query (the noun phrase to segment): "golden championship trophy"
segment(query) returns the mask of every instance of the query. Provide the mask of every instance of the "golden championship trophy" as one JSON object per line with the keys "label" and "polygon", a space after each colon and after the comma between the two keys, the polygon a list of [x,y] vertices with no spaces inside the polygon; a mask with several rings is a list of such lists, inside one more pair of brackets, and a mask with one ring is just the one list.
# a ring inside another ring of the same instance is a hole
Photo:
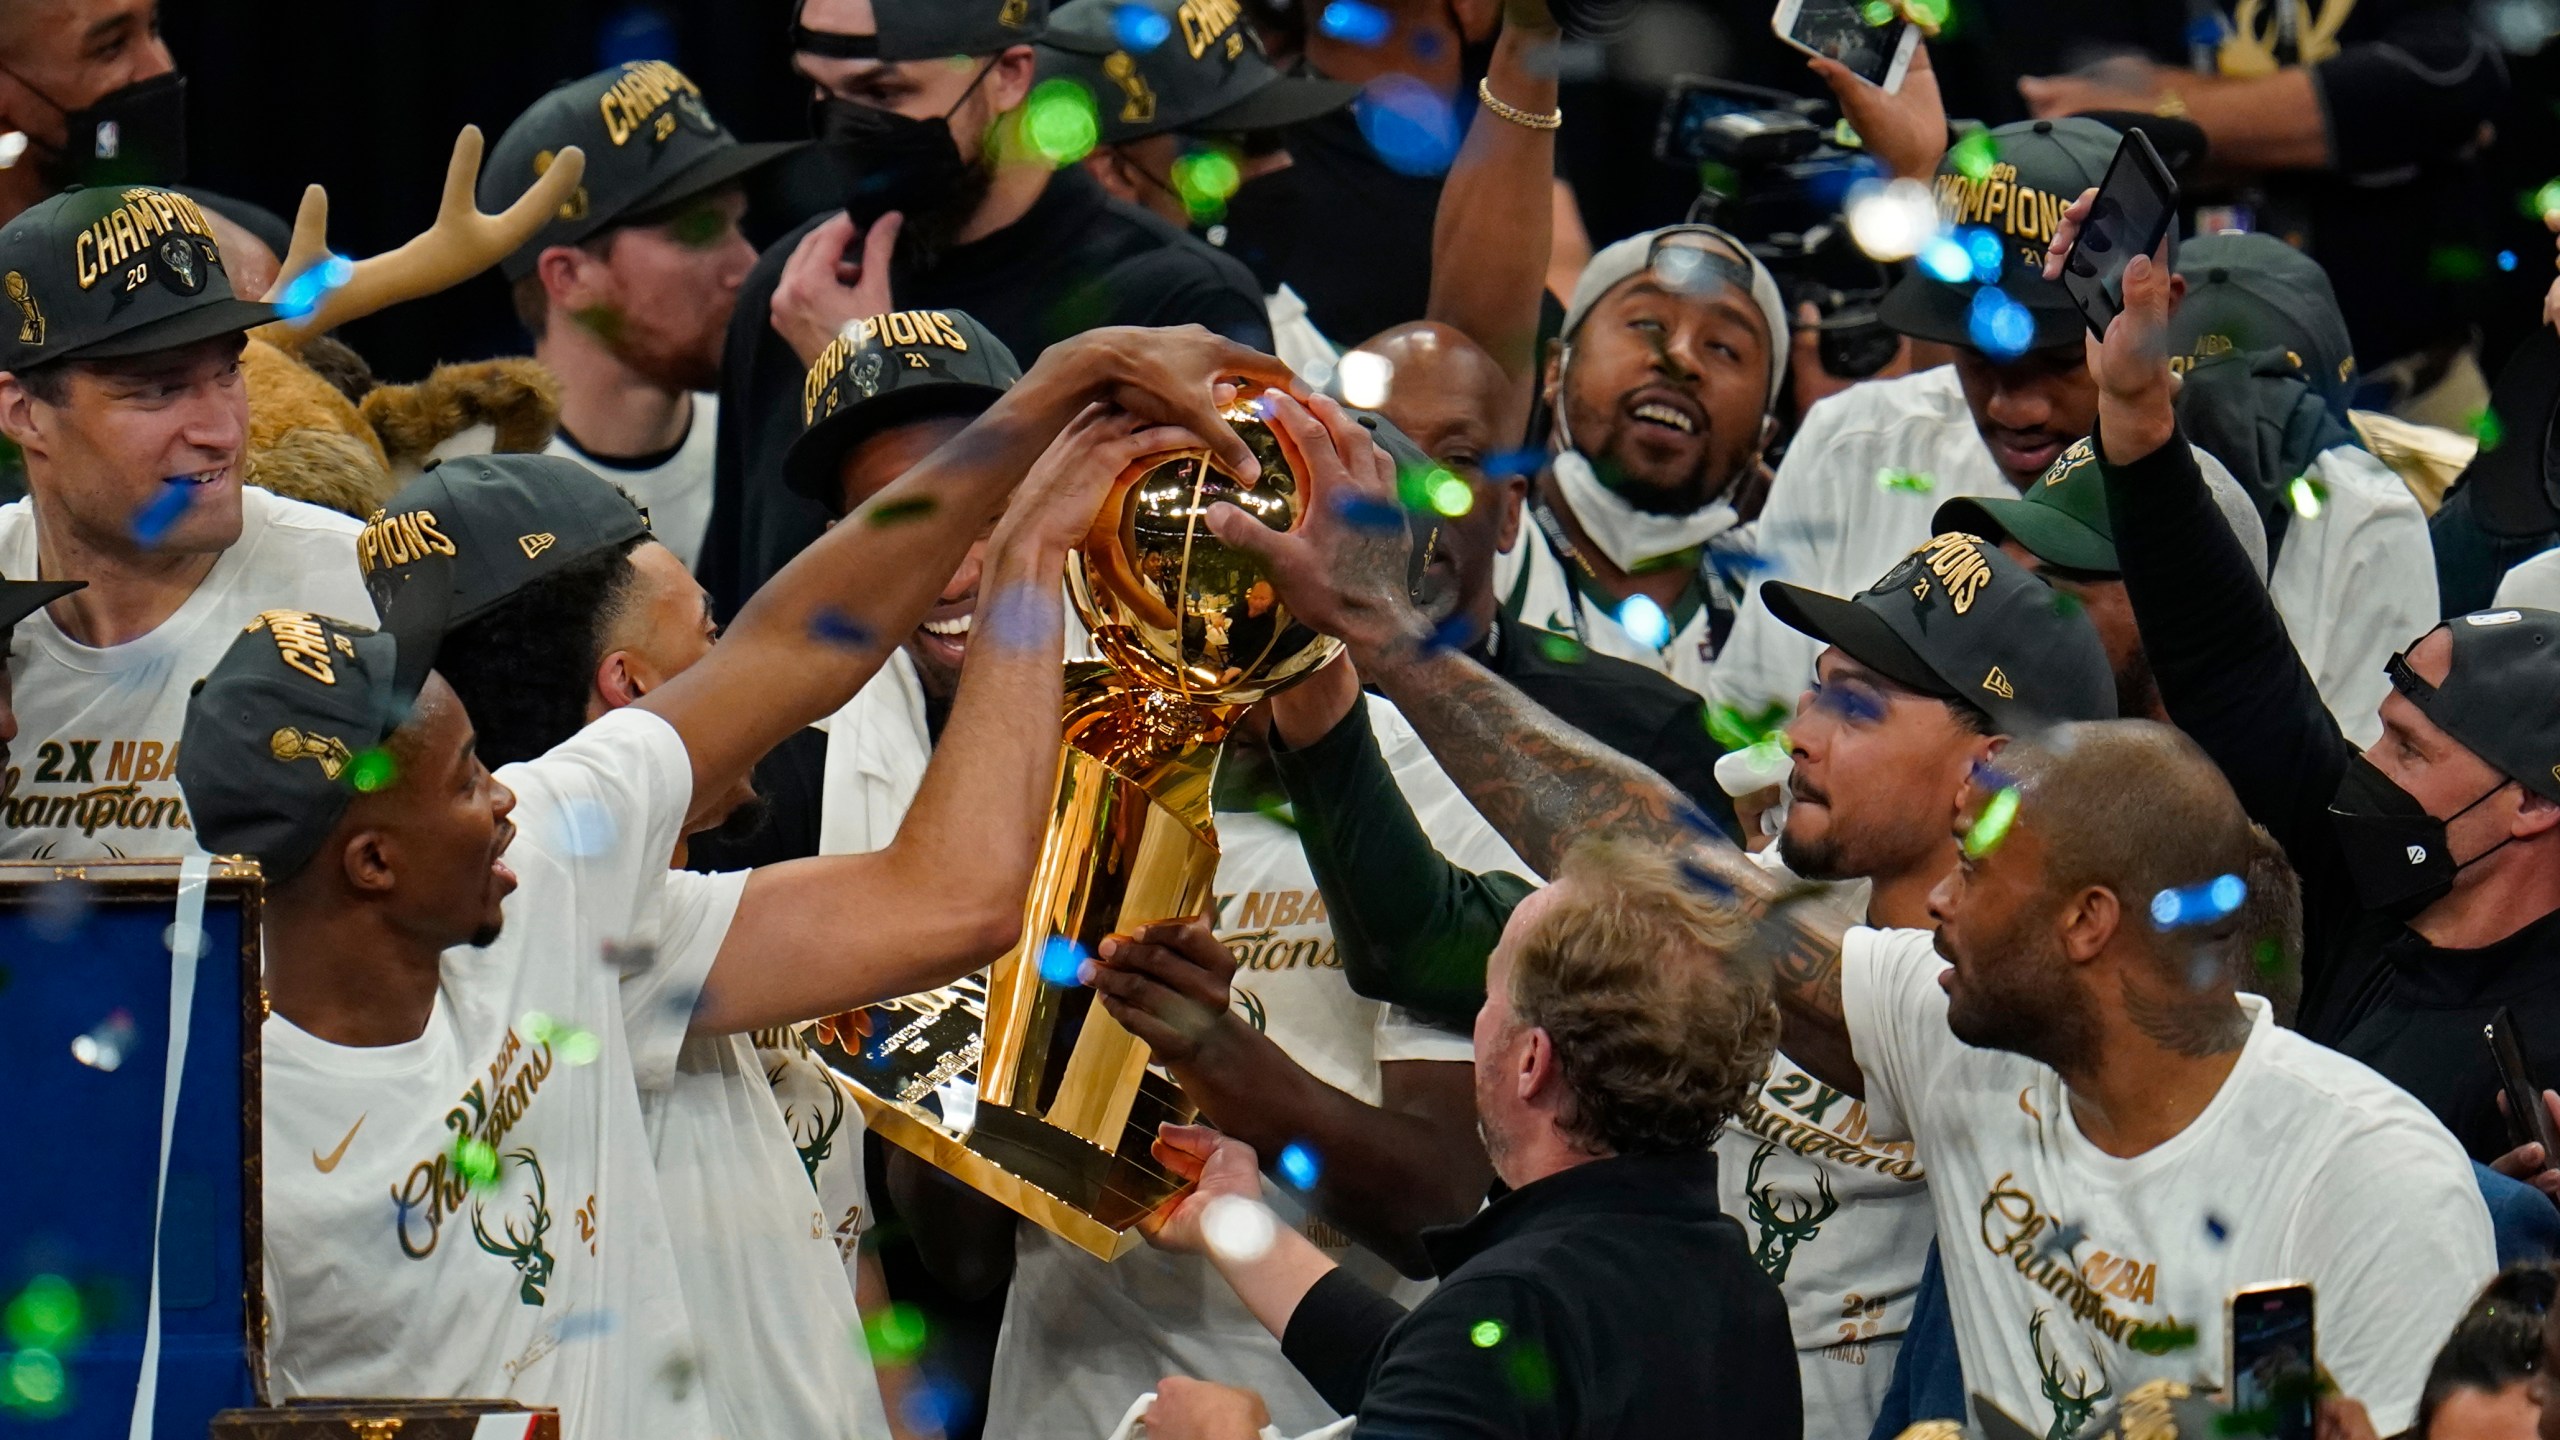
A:
{"label": "golden championship trophy", "polygon": [[1341,647],[1291,617],[1256,560],[1219,542],[1203,521],[1210,504],[1230,502],[1276,529],[1294,528],[1313,501],[1296,447],[1246,404],[1225,413],[1262,465],[1260,478],[1246,486],[1198,447],[1137,460],[1118,477],[1067,570],[1070,597],[1104,661],[1067,663],[1061,757],[1050,820],[1026,905],[1021,942],[987,971],[948,987],[875,1005],[813,1036],[820,1054],[849,1081],[873,1130],[1093,1254],[1111,1260],[1140,1243],[1135,1224],[1184,1186],[1150,1155],[1160,1122],[1187,1122],[1197,1111],[1169,1079],[1149,1068],[1149,1052],[1075,981],[1074,965],[1107,935],[1203,911],[1219,857],[1211,806],[1212,779],[1231,723],[1254,701],[1327,663]]}

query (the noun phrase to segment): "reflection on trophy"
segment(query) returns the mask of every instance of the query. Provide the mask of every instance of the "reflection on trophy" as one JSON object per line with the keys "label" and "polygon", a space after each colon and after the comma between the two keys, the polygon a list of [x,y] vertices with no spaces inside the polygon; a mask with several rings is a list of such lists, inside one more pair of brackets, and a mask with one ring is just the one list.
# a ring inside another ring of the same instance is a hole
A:
{"label": "reflection on trophy", "polygon": [[1329,662],[1340,646],[1291,618],[1256,561],[1220,543],[1203,522],[1210,504],[1228,501],[1279,530],[1296,526],[1309,504],[1304,467],[1290,442],[1245,404],[1225,413],[1263,467],[1247,486],[1196,447],[1139,460],[1119,476],[1067,570],[1070,597],[1104,661],[1067,664],[1061,760],[1051,817],[1027,902],[1021,942],[987,971],[945,989],[870,1006],[861,1023],[817,1037],[819,1053],[853,1084],[873,1130],[1097,1256],[1115,1258],[1139,1242],[1135,1223],[1183,1188],[1150,1154],[1159,1123],[1188,1121],[1197,1111],[1169,1079],[1149,1068],[1149,1052],[1074,980],[1073,965],[1109,934],[1202,912],[1219,859],[1211,808],[1212,779],[1229,726],[1254,701]]}

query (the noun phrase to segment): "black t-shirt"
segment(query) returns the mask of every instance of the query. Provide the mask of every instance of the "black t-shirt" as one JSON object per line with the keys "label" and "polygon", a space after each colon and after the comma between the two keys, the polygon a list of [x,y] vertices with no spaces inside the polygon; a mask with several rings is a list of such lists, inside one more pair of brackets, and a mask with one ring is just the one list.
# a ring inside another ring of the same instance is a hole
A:
{"label": "black t-shirt", "polygon": [[[1026,370],[1049,344],[1093,328],[1115,325],[1168,326],[1195,323],[1262,350],[1272,342],[1262,295],[1244,266],[1152,214],[1112,199],[1081,169],[1058,171],[1022,220],[983,239],[950,248],[928,272],[916,273],[901,255],[892,268],[892,292],[899,307],[965,310],[1006,343]],[[766,249],[741,289],[724,354],[712,517],[697,570],[722,615],[733,615],[746,597],[825,530],[826,510],[784,487],[781,459],[803,428],[803,366],[770,323],[770,303],[784,265],[802,236],[824,217],[808,222]]]}
{"label": "black t-shirt", "polygon": [[[2508,85],[2503,60],[2477,31],[2460,0],[2304,0],[2295,55],[2310,67],[2335,158],[2332,170],[2267,175],[2255,229],[2302,236],[2330,274],[2362,365],[2367,370],[2459,331],[2476,298],[2478,262],[2460,259],[2480,250],[2488,231],[2484,188],[2475,164],[2458,156],[2497,109]],[[2140,54],[2169,67],[2195,68],[2189,39],[2230,33],[2239,4],[2181,0],[1982,0],[1954,32],[1932,43],[1932,58],[1950,114],[1999,123],[2026,117],[2016,82],[2021,76],[2060,76],[2111,55]],[[2229,75],[2291,62],[2273,43],[2275,4],[2245,4],[2259,39],[2206,62]],[[2232,195],[2194,190],[2187,198],[2216,204]]]}

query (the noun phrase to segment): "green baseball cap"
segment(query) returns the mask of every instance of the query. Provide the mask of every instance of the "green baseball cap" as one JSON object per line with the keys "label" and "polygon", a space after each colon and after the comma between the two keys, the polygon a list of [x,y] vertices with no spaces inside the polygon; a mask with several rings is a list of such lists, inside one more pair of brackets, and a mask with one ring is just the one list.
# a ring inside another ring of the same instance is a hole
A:
{"label": "green baseball cap", "polygon": [[275,306],[236,298],[210,220],[194,200],[173,190],[136,186],[71,190],[38,203],[0,228],[0,370],[19,371],[63,359],[109,359],[145,354],[248,330],[278,318]]}
{"label": "green baseball cap", "polygon": [[[527,586],[590,556],[649,534],[647,515],[628,495],[575,460],[543,454],[498,454],[445,459],[412,481],[366,523],[357,540],[358,566],[386,626],[405,634],[431,634],[430,656],[449,627],[474,619]],[[441,623],[431,632],[411,615],[432,615]]]}
{"label": "green baseball cap", "polygon": [[[2085,437],[2071,444],[2051,463],[2041,479],[2018,497],[1958,497],[1942,503],[1931,522],[1937,532],[1961,531],[1993,540],[2013,539],[2042,562],[2068,569],[2110,575],[2121,572],[2103,475],[2092,438]],[[2246,491],[2211,466],[2204,466],[2208,489],[2262,579],[2267,569],[2264,527]]]}
{"label": "green baseball cap", "polygon": [[2329,278],[2318,262],[2274,235],[2224,231],[2186,241],[2178,249],[2175,269],[2187,281],[2187,291],[2169,321],[2171,352],[2189,363],[2221,354],[2282,351],[2293,372],[2312,387],[2333,412],[2343,416],[2357,375],[2352,343]]}
{"label": "green baseball cap", "polygon": [[1970,702],[1985,712],[2004,735],[2028,735],[2054,723],[2118,718],[2112,668],[2095,629],[2081,607],[2058,603],[2058,594],[2041,579],[1977,535],[1945,531],[1910,553],[1869,588],[1845,599],[1779,581],[1765,582],[1761,595],[1774,617],[1801,632],[1837,647],[1862,664],[1919,693]]}
{"label": "green baseball cap", "polygon": [[527,108],[496,142],[478,181],[478,202],[483,212],[498,213],[525,193],[565,147],[577,146],[586,158],[581,184],[534,236],[500,262],[501,273],[511,282],[530,274],[545,248],[580,243],[616,225],[641,220],[750,173],[801,148],[800,142],[740,143],[711,114],[694,82],[670,64],[654,60],[629,62],[556,87]]}
{"label": "green baseball cap", "polygon": [[310,862],[360,789],[383,783],[386,772],[366,760],[409,716],[432,662],[444,618],[424,604],[407,608],[402,629],[375,630],[303,611],[273,609],[254,618],[190,695],[178,752],[176,776],[199,838],[210,852],[256,858],[272,883],[292,878]]}
{"label": "green baseball cap", "polygon": [[1298,124],[1342,109],[1362,92],[1355,83],[1283,75],[1271,65],[1241,7],[1160,0],[1074,0],[1056,10],[1038,47],[1040,76],[1073,80],[1095,97],[1100,145],[1117,145],[1167,132],[1240,133]]}
{"label": "green baseball cap", "polygon": [[843,509],[840,464],[860,442],[882,429],[943,415],[973,416],[987,410],[1023,373],[1009,349],[980,322],[958,310],[911,310],[856,321],[820,354],[804,381],[804,431],[786,452],[782,471],[787,487],[838,514]]}

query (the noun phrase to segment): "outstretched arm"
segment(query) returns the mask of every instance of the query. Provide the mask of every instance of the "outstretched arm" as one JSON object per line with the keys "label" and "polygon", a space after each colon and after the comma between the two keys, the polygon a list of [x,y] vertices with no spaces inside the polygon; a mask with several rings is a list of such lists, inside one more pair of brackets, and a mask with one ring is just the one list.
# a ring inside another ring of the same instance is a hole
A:
{"label": "outstretched arm", "polygon": [[1279,396],[1269,402],[1274,424],[1288,428],[1307,462],[1314,494],[1329,497],[1293,532],[1275,532],[1228,506],[1212,506],[1207,521],[1223,541],[1261,557],[1284,603],[1308,624],[1345,640],[1359,669],[1399,707],[1451,779],[1523,859],[1542,873],[1553,873],[1573,843],[1612,833],[1662,845],[1680,854],[1696,884],[1758,917],[1757,938],[1778,979],[1789,1057],[1836,1089],[1860,1088],[1841,1011],[1838,946],[1847,926],[1826,907],[1800,904],[1816,887],[1788,887],[1734,846],[1660,775],[1570,727],[1462,654],[1431,642],[1431,627],[1413,606],[1406,585],[1406,526],[1387,517],[1396,503],[1394,464],[1338,406],[1320,396],[1307,407]]}
{"label": "outstretched arm", "polygon": [[1014,942],[1051,799],[1036,778],[1054,770],[1061,710],[1062,584],[1065,551],[1085,531],[1112,480],[1131,459],[1194,443],[1188,433],[1095,406],[1077,420],[1037,465],[990,542],[977,623],[949,725],[894,841],[875,853],[813,857],[757,870],[751,877],[693,1019],[697,1033],[726,1033],[791,1022],[946,983],[998,956]]}
{"label": "outstretched arm", "polygon": [[[1536,371],[1536,333],[1553,243],[1555,131],[1520,125],[1486,109],[1479,112],[1444,183],[1435,219],[1428,318],[1454,325],[1493,355],[1525,397]],[[1560,33],[1543,0],[1509,0],[1484,84],[1497,99],[1512,108],[1543,115],[1556,109],[1558,81],[1551,61]]]}
{"label": "outstretched arm", "polygon": [[1097,329],[1051,347],[1013,389],[959,435],[809,547],[746,602],[722,643],[701,661],[639,702],[673,723],[690,751],[696,796],[722,794],[780,740],[837,710],[863,685],[930,606],[970,542],[1053,438],[1091,402],[1107,402],[1148,421],[1188,428],[1249,475],[1256,465],[1240,438],[1217,417],[1213,386],[1230,377],[1284,386],[1292,381],[1282,363],[1194,327],[1171,330]]}

